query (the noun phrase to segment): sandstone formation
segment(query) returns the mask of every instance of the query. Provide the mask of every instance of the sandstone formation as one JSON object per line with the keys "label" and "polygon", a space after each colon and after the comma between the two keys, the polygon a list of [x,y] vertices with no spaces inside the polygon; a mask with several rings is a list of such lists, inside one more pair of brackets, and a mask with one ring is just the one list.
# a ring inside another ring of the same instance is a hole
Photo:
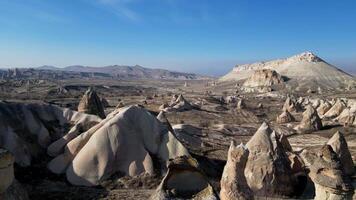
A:
{"label": "sandstone formation", "polygon": [[312,100],[311,103],[314,109],[316,109],[320,106],[322,101],[320,100],[322,99],[317,99],[319,98]]}
{"label": "sandstone formation", "polygon": [[299,111],[300,109],[297,103],[296,103],[291,99],[292,98],[288,96],[284,104],[282,109],[283,111],[294,112]]}
{"label": "sandstone formation", "polygon": [[166,200],[170,199],[175,200],[185,199],[206,200],[216,200],[218,199],[214,192],[212,187],[205,176],[199,169],[197,161],[190,157],[182,156],[170,161],[168,165],[168,169],[167,173],[154,193],[149,199],[156,200]]}
{"label": "sandstone formation", "polygon": [[252,199],[253,194],[248,185],[245,176],[244,171],[248,157],[249,152],[246,147],[242,144],[235,146],[234,142],[231,142],[230,149],[229,147],[227,162],[224,169],[220,183],[221,183],[220,198],[222,200],[245,200]]}
{"label": "sandstone formation", "polygon": [[348,176],[352,176],[355,172],[354,165],[351,155],[351,154],[348,148],[348,145],[342,133],[338,131],[328,140],[327,144],[330,145],[333,150],[337,155],[340,160],[344,174]]}
{"label": "sandstone formation", "polygon": [[292,176],[292,171],[289,162],[290,162],[285,150],[279,140],[279,136],[271,129],[267,123],[263,123],[246,145],[248,149],[249,154],[245,169],[244,171],[248,185],[255,195],[260,196],[288,196],[293,195],[296,183],[295,177]]}
{"label": "sandstone formation", "polygon": [[244,83],[243,86],[246,87],[254,87],[267,86],[271,86],[281,84],[284,82],[280,74],[279,75],[276,71],[268,69],[264,69],[260,70],[256,70]]}
{"label": "sandstone formation", "polygon": [[337,155],[333,150],[331,146],[325,145],[316,153],[304,150],[301,155],[304,161],[309,169],[309,176],[313,182],[315,187],[315,200],[331,200],[352,199],[353,192],[353,188],[350,179],[344,173],[342,169],[342,165]]}
{"label": "sandstone formation", "polygon": [[319,130],[322,128],[322,122],[314,108],[310,105],[309,104],[306,108],[306,110],[304,111],[302,120],[299,125],[295,127],[295,131],[296,130],[299,132],[311,132]]}
{"label": "sandstone formation", "polygon": [[331,65],[310,52],[305,52],[298,55],[293,56],[285,59],[280,59],[271,61],[240,65],[236,65],[231,72],[220,78],[220,81],[234,81],[246,79],[250,77],[256,70],[267,69],[274,70],[282,76],[288,77],[292,81],[297,81],[301,86],[307,87],[314,86],[315,88],[319,86],[335,88],[340,87],[346,87],[348,83],[355,81],[352,76]]}
{"label": "sandstone formation", "polygon": [[170,159],[189,154],[185,148],[167,128],[167,127],[158,120],[143,108],[136,106],[132,106],[116,110],[111,113],[101,122],[72,140],[67,144],[63,153],[56,157],[48,164],[48,168],[55,173],[65,173],[69,182],[75,185],[82,185],[91,186],[96,185],[107,178],[114,173],[119,172],[129,176],[136,176],[144,173],[153,174],[155,168],[152,160],[152,156],[159,158],[163,165]]}
{"label": "sandstone formation", "polygon": [[[11,152],[14,156],[17,164],[23,167],[30,166],[32,158],[37,156],[46,149],[50,155],[55,155],[57,151],[61,151],[67,142],[88,129],[93,125],[98,123],[102,120],[96,116],[78,112],[68,109],[64,109],[48,104],[28,104],[14,103],[0,102],[0,147],[4,148]],[[57,140],[52,146],[51,143]]]}
{"label": "sandstone formation", "polygon": [[336,121],[342,125],[347,126],[356,126],[356,106],[349,108],[345,108],[335,120]]}
{"label": "sandstone formation", "polygon": [[319,104],[321,105],[317,108],[317,111],[319,116],[323,116],[327,111],[329,111],[332,106],[328,101],[323,101]]}
{"label": "sandstone formation", "polygon": [[340,99],[337,99],[335,103],[323,116],[323,118],[333,118],[338,116],[346,107],[345,103]]}
{"label": "sandstone formation", "polygon": [[14,162],[14,158],[10,152],[4,149],[0,149],[0,199],[3,200],[29,200],[26,190],[15,180],[14,173],[14,168],[13,166]]}
{"label": "sandstone formation", "polygon": [[14,158],[11,154],[11,153],[4,149],[0,149],[0,192],[0,196],[1,198],[1,194],[5,193],[5,192],[12,183],[14,180],[14,170],[13,168]]}
{"label": "sandstone formation", "polygon": [[182,94],[180,94],[177,98],[173,98],[170,105],[165,109],[163,110],[168,112],[173,111],[177,111],[179,112],[193,109],[192,105],[184,98]]}
{"label": "sandstone formation", "polygon": [[284,110],[284,112],[280,115],[278,116],[276,121],[280,124],[287,123],[295,121],[295,118],[287,111],[289,110]]}
{"label": "sandstone formation", "polygon": [[85,93],[82,98],[78,106],[78,112],[82,112],[84,113],[97,115],[103,119],[105,116],[104,108],[100,99],[96,93],[93,88],[90,87]]}

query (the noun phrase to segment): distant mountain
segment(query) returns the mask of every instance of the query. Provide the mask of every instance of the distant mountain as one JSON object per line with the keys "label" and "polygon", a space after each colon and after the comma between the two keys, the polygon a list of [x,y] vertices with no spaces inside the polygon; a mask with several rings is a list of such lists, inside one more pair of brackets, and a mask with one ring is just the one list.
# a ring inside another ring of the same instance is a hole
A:
{"label": "distant mountain", "polygon": [[177,72],[161,69],[156,69],[146,68],[138,65],[132,66],[126,66],[116,65],[100,67],[93,67],[76,65],[74,66],[70,66],[62,68],[55,67],[51,66],[42,66],[35,69],[40,70],[47,70],[58,71],[73,72],[96,73],[105,74],[113,78],[132,79],[172,79],[187,80],[204,79],[208,77],[190,73]]}
{"label": "distant mountain", "polygon": [[235,81],[245,79],[251,76],[255,70],[262,69],[271,69],[276,71],[283,76],[287,78],[293,82],[309,87],[321,86],[331,88],[342,87],[355,81],[354,77],[351,75],[326,62],[314,54],[310,52],[305,52],[285,59],[281,59],[264,62],[260,62],[249,64],[239,65],[235,66],[231,72],[220,78],[220,81]]}

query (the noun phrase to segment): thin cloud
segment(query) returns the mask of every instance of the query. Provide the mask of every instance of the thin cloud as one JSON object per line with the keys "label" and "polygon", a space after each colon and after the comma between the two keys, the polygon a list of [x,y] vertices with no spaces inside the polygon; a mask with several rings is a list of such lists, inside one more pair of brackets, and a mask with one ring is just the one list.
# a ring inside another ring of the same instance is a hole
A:
{"label": "thin cloud", "polygon": [[141,20],[141,18],[139,14],[129,7],[131,3],[135,2],[135,0],[96,0],[97,3],[104,6],[116,15],[130,20],[131,21],[137,21]]}

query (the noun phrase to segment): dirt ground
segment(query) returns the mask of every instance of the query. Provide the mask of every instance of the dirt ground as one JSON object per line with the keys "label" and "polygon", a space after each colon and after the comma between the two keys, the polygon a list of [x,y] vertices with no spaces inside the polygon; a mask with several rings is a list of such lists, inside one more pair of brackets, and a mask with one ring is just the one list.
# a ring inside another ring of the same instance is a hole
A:
{"label": "dirt ground", "polygon": [[[22,86],[14,87],[8,94],[1,93],[1,99],[8,101],[32,102],[43,101],[65,107],[76,108],[81,96],[89,86],[94,86],[101,97],[105,97],[110,105],[106,109],[107,114],[114,109],[120,101],[125,105],[140,104],[154,113],[158,113],[158,107],[164,103],[170,103],[172,94],[182,94],[190,102],[205,102],[201,108],[183,112],[168,113],[167,117],[172,125],[183,124],[189,125],[199,130],[193,133],[178,133],[178,137],[187,147],[200,164],[217,192],[219,191],[219,182],[226,160],[228,148],[232,139],[238,143],[246,143],[264,120],[269,122],[274,129],[287,135],[293,149],[310,148],[320,148],[338,129],[344,133],[354,160],[356,162],[356,128],[347,128],[340,126],[327,126],[322,130],[308,134],[297,134],[290,126],[275,124],[276,117],[282,112],[283,103],[288,92],[284,91],[273,92],[267,95],[236,93],[235,83],[213,85],[211,81],[187,81],[187,87],[183,86],[186,81],[154,81],[150,80],[130,81],[112,81],[98,82],[78,80],[73,80],[59,83],[48,82],[43,85],[25,90]],[[158,185],[162,176],[147,177],[143,176],[130,178],[117,176],[97,187],[81,187],[73,186],[66,181],[64,176],[53,175],[44,167],[49,156],[43,155],[40,160],[35,161],[33,166],[27,168],[15,167],[15,175],[17,180],[25,186],[29,193],[31,199],[37,200],[46,199],[59,199],[63,200],[70,199],[101,199],[105,200],[118,199],[147,199]],[[233,104],[229,105],[217,102],[220,96],[239,95],[245,99],[246,108],[240,110]],[[342,93],[308,94],[304,93],[294,94],[296,96],[315,96],[327,98],[345,97],[356,100],[356,93],[351,91]],[[298,122],[292,123],[293,127],[300,121],[302,112],[293,113]],[[58,85],[66,88],[66,92],[58,92]],[[208,90],[215,99],[206,96]],[[262,108],[257,107],[260,103],[264,104]]]}

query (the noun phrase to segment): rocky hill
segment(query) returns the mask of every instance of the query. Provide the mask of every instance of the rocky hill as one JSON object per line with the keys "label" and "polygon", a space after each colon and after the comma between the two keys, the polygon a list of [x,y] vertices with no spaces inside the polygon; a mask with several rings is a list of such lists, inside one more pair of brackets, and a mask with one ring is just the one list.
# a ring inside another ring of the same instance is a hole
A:
{"label": "rocky hill", "polygon": [[266,69],[270,69],[274,70],[283,76],[288,78],[292,82],[296,82],[300,85],[311,86],[334,88],[340,87],[344,87],[351,83],[353,83],[355,80],[353,76],[348,74],[334,66],[328,63],[314,54],[310,52],[305,52],[285,59],[281,59],[264,62],[259,62],[251,64],[238,65],[234,67],[232,71],[220,78],[220,81],[236,81],[248,78],[253,74],[255,70]]}

